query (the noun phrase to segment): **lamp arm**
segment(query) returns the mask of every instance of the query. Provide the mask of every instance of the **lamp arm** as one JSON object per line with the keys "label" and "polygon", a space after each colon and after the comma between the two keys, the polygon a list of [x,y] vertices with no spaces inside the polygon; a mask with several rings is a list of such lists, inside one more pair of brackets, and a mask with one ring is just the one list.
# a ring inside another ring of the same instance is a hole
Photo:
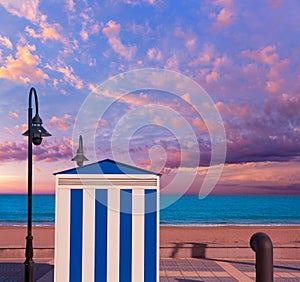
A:
{"label": "lamp arm", "polygon": [[38,98],[36,90],[33,86],[30,90],[29,95],[29,108],[32,108],[32,93],[34,94],[35,104],[36,111],[36,115],[38,115]]}

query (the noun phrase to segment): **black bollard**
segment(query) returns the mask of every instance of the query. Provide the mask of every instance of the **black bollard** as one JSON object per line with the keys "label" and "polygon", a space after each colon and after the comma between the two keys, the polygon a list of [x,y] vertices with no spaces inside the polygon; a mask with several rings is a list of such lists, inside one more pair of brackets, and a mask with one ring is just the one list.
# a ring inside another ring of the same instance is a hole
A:
{"label": "black bollard", "polygon": [[273,247],[272,242],[268,235],[264,233],[260,232],[258,232],[253,235],[250,240],[250,245],[252,249],[256,254],[256,281],[259,282],[273,282]]}

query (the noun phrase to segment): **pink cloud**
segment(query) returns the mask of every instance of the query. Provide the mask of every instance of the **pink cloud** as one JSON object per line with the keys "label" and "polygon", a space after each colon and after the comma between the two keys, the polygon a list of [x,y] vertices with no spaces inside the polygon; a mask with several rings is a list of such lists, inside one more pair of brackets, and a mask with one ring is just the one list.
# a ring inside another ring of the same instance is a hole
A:
{"label": "pink cloud", "polygon": [[270,93],[274,93],[279,92],[279,91],[281,88],[282,80],[278,81],[268,81],[267,80],[265,89]]}
{"label": "pink cloud", "polygon": [[43,24],[42,23],[40,32],[38,34],[33,28],[29,28],[28,25],[25,29],[32,38],[39,38],[44,44],[47,40],[60,41],[64,42],[66,43],[65,39],[63,39],[58,31],[56,30],[60,28],[60,26],[58,25],[53,25],[51,26],[47,24]]}
{"label": "pink cloud", "polygon": [[80,13],[81,20],[82,24],[81,22],[82,27],[80,32],[79,33],[83,41],[88,41],[90,36],[91,35],[96,34],[100,31],[101,27],[101,26],[99,23],[95,22],[93,15],[92,16],[93,10],[90,8],[89,8],[84,11],[85,12]]}
{"label": "pink cloud", "polygon": [[58,31],[61,28],[59,24],[49,24],[47,21],[47,16],[41,13],[38,8],[40,0],[22,1],[18,1],[2,0],[1,5],[10,13],[21,18],[25,18],[33,23],[39,27],[41,31],[37,34],[32,28],[26,27],[26,31],[34,38],[41,38],[43,43],[47,40],[58,40],[66,44],[66,40],[62,37]]}
{"label": "pink cloud", "polygon": [[230,104],[226,104],[222,102],[217,102],[216,105],[217,109],[220,111],[221,115],[225,117],[230,119],[237,118],[244,120],[245,119],[246,120],[250,117],[252,109],[251,108],[251,107],[245,104],[240,105],[236,105],[231,102]]}
{"label": "pink cloud", "polygon": [[202,120],[204,119],[196,118],[192,120],[192,125],[200,131],[207,131],[207,127],[204,121]]}
{"label": "pink cloud", "polygon": [[174,35],[178,37],[183,38],[185,41],[185,47],[190,50],[196,49],[195,48],[197,42],[197,38],[196,34],[195,34],[191,32],[184,31],[183,32],[182,27],[176,27],[174,31]]}
{"label": "pink cloud", "polygon": [[39,62],[40,64],[40,59],[38,55],[34,55],[32,54],[36,49],[35,45],[28,45],[22,46],[17,46],[16,58],[14,59],[12,55],[9,55],[6,59],[4,64],[0,68],[0,78],[5,78],[13,81],[17,83],[30,83],[28,82],[37,83],[43,83],[49,78],[47,74],[43,72],[42,68],[38,68]]}
{"label": "pink cloud", "polygon": [[149,96],[146,94],[142,92],[138,94],[128,94],[123,96],[118,100],[125,103],[129,105],[130,108],[137,107],[137,106],[141,106],[149,104],[150,100],[151,100]]}
{"label": "pink cloud", "polygon": [[[285,79],[282,75],[284,71],[290,64],[290,59],[281,59],[276,51],[276,47],[270,45],[263,48],[256,50],[252,51],[248,49],[242,52],[242,56],[247,57],[267,67],[267,73],[265,81],[265,90],[270,93],[280,92],[283,88],[285,84]],[[244,72],[249,74],[252,70],[256,71],[256,75],[259,68],[258,66],[254,66],[253,64],[250,64],[242,69]]]}
{"label": "pink cloud", "polygon": [[165,69],[167,69],[175,71],[180,72],[179,66],[179,62],[176,54],[174,54],[168,59],[167,60],[167,61],[165,65]]}
{"label": "pink cloud", "polygon": [[103,33],[109,38],[118,36],[121,28],[121,25],[112,20],[111,20],[107,23],[106,27],[103,28]]}
{"label": "pink cloud", "polygon": [[9,49],[12,50],[13,48],[13,46],[9,38],[5,36],[1,36],[0,34],[0,45],[4,46]]}
{"label": "pink cloud", "polygon": [[67,10],[72,11],[70,12],[75,12],[75,4],[73,0],[66,0],[66,6]]}
{"label": "pink cloud", "polygon": [[274,9],[278,9],[283,5],[284,1],[282,0],[267,0],[268,5],[270,5],[270,7]]}
{"label": "pink cloud", "polygon": [[[33,147],[33,154],[34,160],[38,161],[51,162],[55,162],[59,160],[64,160],[68,159],[72,157],[72,148],[70,144],[70,140],[68,138],[64,138],[61,140],[55,139],[51,141],[43,140],[42,145]],[[28,154],[27,146],[27,141],[21,143],[11,142],[5,141],[0,144],[0,158],[3,163],[7,162],[22,161],[27,159],[27,152]]]}
{"label": "pink cloud", "polygon": [[189,66],[194,67],[200,65],[206,65],[210,63],[211,63],[214,58],[215,54],[215,49],[213,45],[211,44],[204,44],[203,49],[200,53],[197,58],[189,62]]}
{"label": "pink cloud", "polygon": [[12,129],[8,127],[5,126],[4,128],[10,135],[14,136],[14,133]]}
{"label": "pink cloud", "polygon": [[248,49],[249,50],[244,50],[242,53],[243,56],[250,58],[258,62],[269,65],[273,65],[278,62],[279,58],[279,56],[276,52],[276,47],[274,46],[270,46],[270,45],[263,48],[256,50],[252,51]]}
{"label": "pink cloud", "polygon": [[110,45],[114,51],[123,57],[128,60],[131,60],[134,56],[136,52],[137,47],[135,46],[126,46],[122,43],[120,38],[119,35],[121,29],[121,25],[112,20],[110,20],[102,30],[102,31],[107,38]]}
{"label": "pink cloud", "polygon": [[74,124],[75,118],[71,117],[69,114],[65,114],[63,117],[59,118],[55,116],[52,117],[47,124],[48,124],[49,128],[55,128],[55,130],[66,130],[70,128]]}
{"label": "pink cloud", "polygon": [[38,22],[42,15],[41,14],[38,9],[39,1],[40,0],[25,1],[25,2],[6,0],[1,0],[1,5],[10,13],[14,15],[19,17],[23,17],[33,22]]}
{"label": "pink cloud", "polygon": [[236,105],[232,104],[226,105],[218,102],[218,107],[225,123],[228,146],[227,155],[227,162],[234,162],[261,161],[265,160],[276,161],[283,161],[295,159],[299,156],[300,148],[300,141],[299,122],[300,116],[299,112],[300,102],[300,98],[286,94],[271,96],[264,104],[262,109],[245,105]]}
{"label": "pink cloud", "polygon": [[206,81],[207,83],[211,83],[217,81],[219,76],[219,75],[216,71],[212,71],[212,72],[206,75]]}
{"label": "pink cloud", "polygon": [[27,157],[27,145],[24,141],[24,143],[20,143],[4,141],[5,142],[0,143],[0,157],[2,161],[2,162],[13,161],[25,160]]}
{"label": "pink cloud", "polygon": [[235,16],[234,12],[233,1],[227,0],[217,0],[210,3],[213,5],[219,7],[223,7],[216,13],[211,13],[211,17],[216,19],[212,26],[212,30],[217,31],[218,31],[227,27],[233,24],[234,22],[234,16]]}
{"label": "pink cloud", "polygon": [[9,112],[9,117],[14,118],[12,119],[17,119],[19,117],[18,113],[14,112]]}
{"label": "pink cloud", "polygon": [[214,29],[218,30],[226,27],[231,25],[233,22],[233,15],[234,15],[232,11],[231,10],[227,8],[223,8],[217,15],[216,17],[216,21],[213,26],[213,30]]}
{"label": "pink cloud", "polygon": [[72,149],[68,141],[63,138],[60,142],[56,139],[50,143],[49,141],[45,140],[43,142],[43,146],[41,146],[35,147],[35,152],[34,159],[35,161],[54,162],[61,160],[67,160],[72,158]]}
{"label": "pink cloud", "polygon": [[27,130],[28,126],[28,124],[24,123],[20,126],[18,125],[17,124],[14,128],[21,134]]}
{"label": "pink cloud", "polygon": [[119,0],[119,1],[132,6],[141,5],[141,3],[147,3],[149,5],[156,5],[154,4],[158,1],[156,0]]}
{"label": "pink cloud", "polygon": [[288,59],[282,59],[284,60],[280,60],[270,67],[270,70],[268,74],[268,77],[274,79],[279,79],[281,76],[281,72],[287,68],[290,64],[290,60]]}
{"label": "pink cloud", "polygon": [[147,55],[150,60],[161,61],[162,61],[163,57],[162,52],[159,50],[155,48],[150,48],[149,50],[148,48]]}
{"label": "pink cloud", "polygon": [[63,64],[61,66],[60,64],[56,66],[50,66],[48,63],[45,67],[45,68],[58,72],[62,74],[64,79],[66,83],[70,83],[69,84],[77,89],[82,89],[84,85],[84,83],[75,73],[74,75],[74,70],[72,66],[68,66]]}

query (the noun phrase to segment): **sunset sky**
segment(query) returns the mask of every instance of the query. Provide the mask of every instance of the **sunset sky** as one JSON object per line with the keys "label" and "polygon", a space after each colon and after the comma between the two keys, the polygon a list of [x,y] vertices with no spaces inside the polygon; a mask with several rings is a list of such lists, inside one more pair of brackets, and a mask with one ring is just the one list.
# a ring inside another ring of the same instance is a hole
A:
{"label": "sunset sky", "polygon": [[[35,87],[38,93],[40,115],[46,129],[53,135],[34,148],[34,193],[54,193],[54,172],[74,167],[74,163],[70,161],[77,149],[78,135],[74,130],[76,119],[86,98],[96,94],[103,100],[111,98],[107,93],[96,93],[99,85],[112,77],[131,70],[153,68],[174,71],[193,80],[206,90],[220,114],[226,131],[227,152],[223,173],[215,189],[214,193],[251,193],[300,194],[300,2],[296,0],[211,0],[168,0],[81,0],[0,0],[0,188],[0,193],[27,193],[27,138],[21,135],[27,128],[28,93],[31,87]],[[190,187],[183,187],[182,178],[172,184],[171,193],[199,193],[202,182],[210,161],[211,149],[208,126],[194,108],[188,93],[181,99],[163,91],[143,89],[129,94],[114,102],[95,126],[95,136],[85,136],[83,131],[86,156],[92,161],[110,158],[123,161],[122,151],[116,155],[111,152],[111,141],[115,129],[124,116],[144,106],[153,105],[153,109],[165,107],[166,114],[155,112],[150,116],[151,122],[136,130],[130,139],[129,153],[136,166],[162,172],[162,186],[171,182],[179,171],[188,177],[196,171],[195,179]],[[183,135],[186,121],[193,130],[200,150],[200,159],[195,161],[195,154],[192,148],[186,151],[184,165],[180,161],[183,155],[178,139]],[[164,123],[168,118],[179,131],[173,132]],[[94,138],[96,158],[92,153],[87,141]]]}

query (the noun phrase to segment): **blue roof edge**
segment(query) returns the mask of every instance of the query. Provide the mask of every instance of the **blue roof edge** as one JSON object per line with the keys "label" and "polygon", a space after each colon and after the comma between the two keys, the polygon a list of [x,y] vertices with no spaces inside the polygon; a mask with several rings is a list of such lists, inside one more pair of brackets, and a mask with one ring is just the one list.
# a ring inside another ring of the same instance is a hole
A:
{"label": "blue roof edge", "polygon": [[157,175],[158,176],[162,176],[162,174],[161,173],[157,173],[152,171],[137,167],[124,163],[117,161],[113,160],[106,158],[108,159],[106,159],[89,164],[80,167],[76,167],[61,171],[57,172],[54,172],[53,175],[62,174],[64,174],[70,172],[70,171],[79,169],[86,168],[90,166],[94,166],[94,165],[106,162],[114,163],[114,164],[127,167],[131,169],[134,169],[139,171],[142,172],[149,174]]}

